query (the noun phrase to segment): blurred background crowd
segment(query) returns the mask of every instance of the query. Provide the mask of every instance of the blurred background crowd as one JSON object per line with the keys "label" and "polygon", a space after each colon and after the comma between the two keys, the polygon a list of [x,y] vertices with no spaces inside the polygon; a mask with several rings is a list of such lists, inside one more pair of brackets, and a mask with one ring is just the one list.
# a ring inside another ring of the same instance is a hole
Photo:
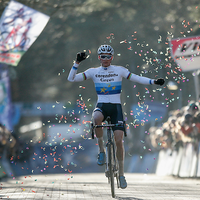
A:
{"label": "blurred background crowd", "polygon": [[0,124],[0,152],[1,158],[4,154],[6,157],[10,157],[15,155],[16,153],[16,149],[18,148],[16,144],[16,140],[13,136],[12,134],[4,125]]}
{"label": "blurred background crowd", "polygon": [[180,109],[172,111],[169,113],[169,117],[167,121],[162,124],[162,126],[158,127],[151,127],[149,131],[150,133],[149,140],[151,143],[152,148],[156,150],[165,149],[169,149],[178,151],[179,147],[183,147],[186,143],[191,142],[192,142],[197,145],[200,139],[200,116],[199,103],[197,102],[190,102],[187,106],[183,107]]}

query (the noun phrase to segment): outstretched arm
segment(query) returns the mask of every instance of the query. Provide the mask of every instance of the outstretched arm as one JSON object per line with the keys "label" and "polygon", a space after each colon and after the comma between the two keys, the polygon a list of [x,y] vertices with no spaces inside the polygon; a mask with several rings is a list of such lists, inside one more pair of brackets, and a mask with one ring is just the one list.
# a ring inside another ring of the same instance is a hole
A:
{"label": "outstretched arm", "polygon": [[129,80],[137,82],[141,84],[145,84],[147,85],[151,84],[151,85],[153,84],[160,85],[160,86],[164,84],[165,80],[162,78],[156,79],[152,79],[145,77],[139,76],[129,72],[129,75],[128,73],[127,79],[129,79]]}
{"label": "outstretched arm", "polygon": [[127,75],[127,79],[132,80],[130,81],[138,82],[138,83],[147,85],[154,84],[154,79],[152,79],[145,77],[139,76],[132,73],[129,73],[128,77]]}

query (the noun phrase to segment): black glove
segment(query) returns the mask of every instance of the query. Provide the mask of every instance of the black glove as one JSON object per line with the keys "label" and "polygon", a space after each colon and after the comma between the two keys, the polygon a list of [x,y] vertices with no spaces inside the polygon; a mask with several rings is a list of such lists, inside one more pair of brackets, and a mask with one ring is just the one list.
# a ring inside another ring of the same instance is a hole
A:
{"label": "black glove", "polygon": [[160,78],[155,80],[154,79],[154,84],[162,86],[165,82],[166,81],[162,78]]}
{"label": "black glove", "polygon": [[80,63],[81,61],[85,60],[87,56],[85,52],[83,52],[79,53],[81,52],[77,53],[76,62]]}

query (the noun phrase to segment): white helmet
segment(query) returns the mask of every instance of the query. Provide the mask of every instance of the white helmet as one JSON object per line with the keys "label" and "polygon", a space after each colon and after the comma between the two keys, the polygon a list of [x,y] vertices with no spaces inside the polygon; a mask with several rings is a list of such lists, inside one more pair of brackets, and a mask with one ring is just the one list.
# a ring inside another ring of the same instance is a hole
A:
{"label": "white helmet", "polygon": [[109,54],[114,55],[114,49],[109,45],[101,45],[98,49],[97,51],[98,55],[102,54],[103,53],[111,53]]}

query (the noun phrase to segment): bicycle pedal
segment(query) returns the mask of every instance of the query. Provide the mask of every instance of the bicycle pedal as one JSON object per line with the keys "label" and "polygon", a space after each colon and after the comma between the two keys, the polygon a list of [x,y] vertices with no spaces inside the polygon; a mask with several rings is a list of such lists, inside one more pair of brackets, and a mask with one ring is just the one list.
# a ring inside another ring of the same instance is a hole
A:
{"label": "bicycle pedal", "polygon": [[114,173],[114,177],[118,177],[118,171],[115,171]]}

